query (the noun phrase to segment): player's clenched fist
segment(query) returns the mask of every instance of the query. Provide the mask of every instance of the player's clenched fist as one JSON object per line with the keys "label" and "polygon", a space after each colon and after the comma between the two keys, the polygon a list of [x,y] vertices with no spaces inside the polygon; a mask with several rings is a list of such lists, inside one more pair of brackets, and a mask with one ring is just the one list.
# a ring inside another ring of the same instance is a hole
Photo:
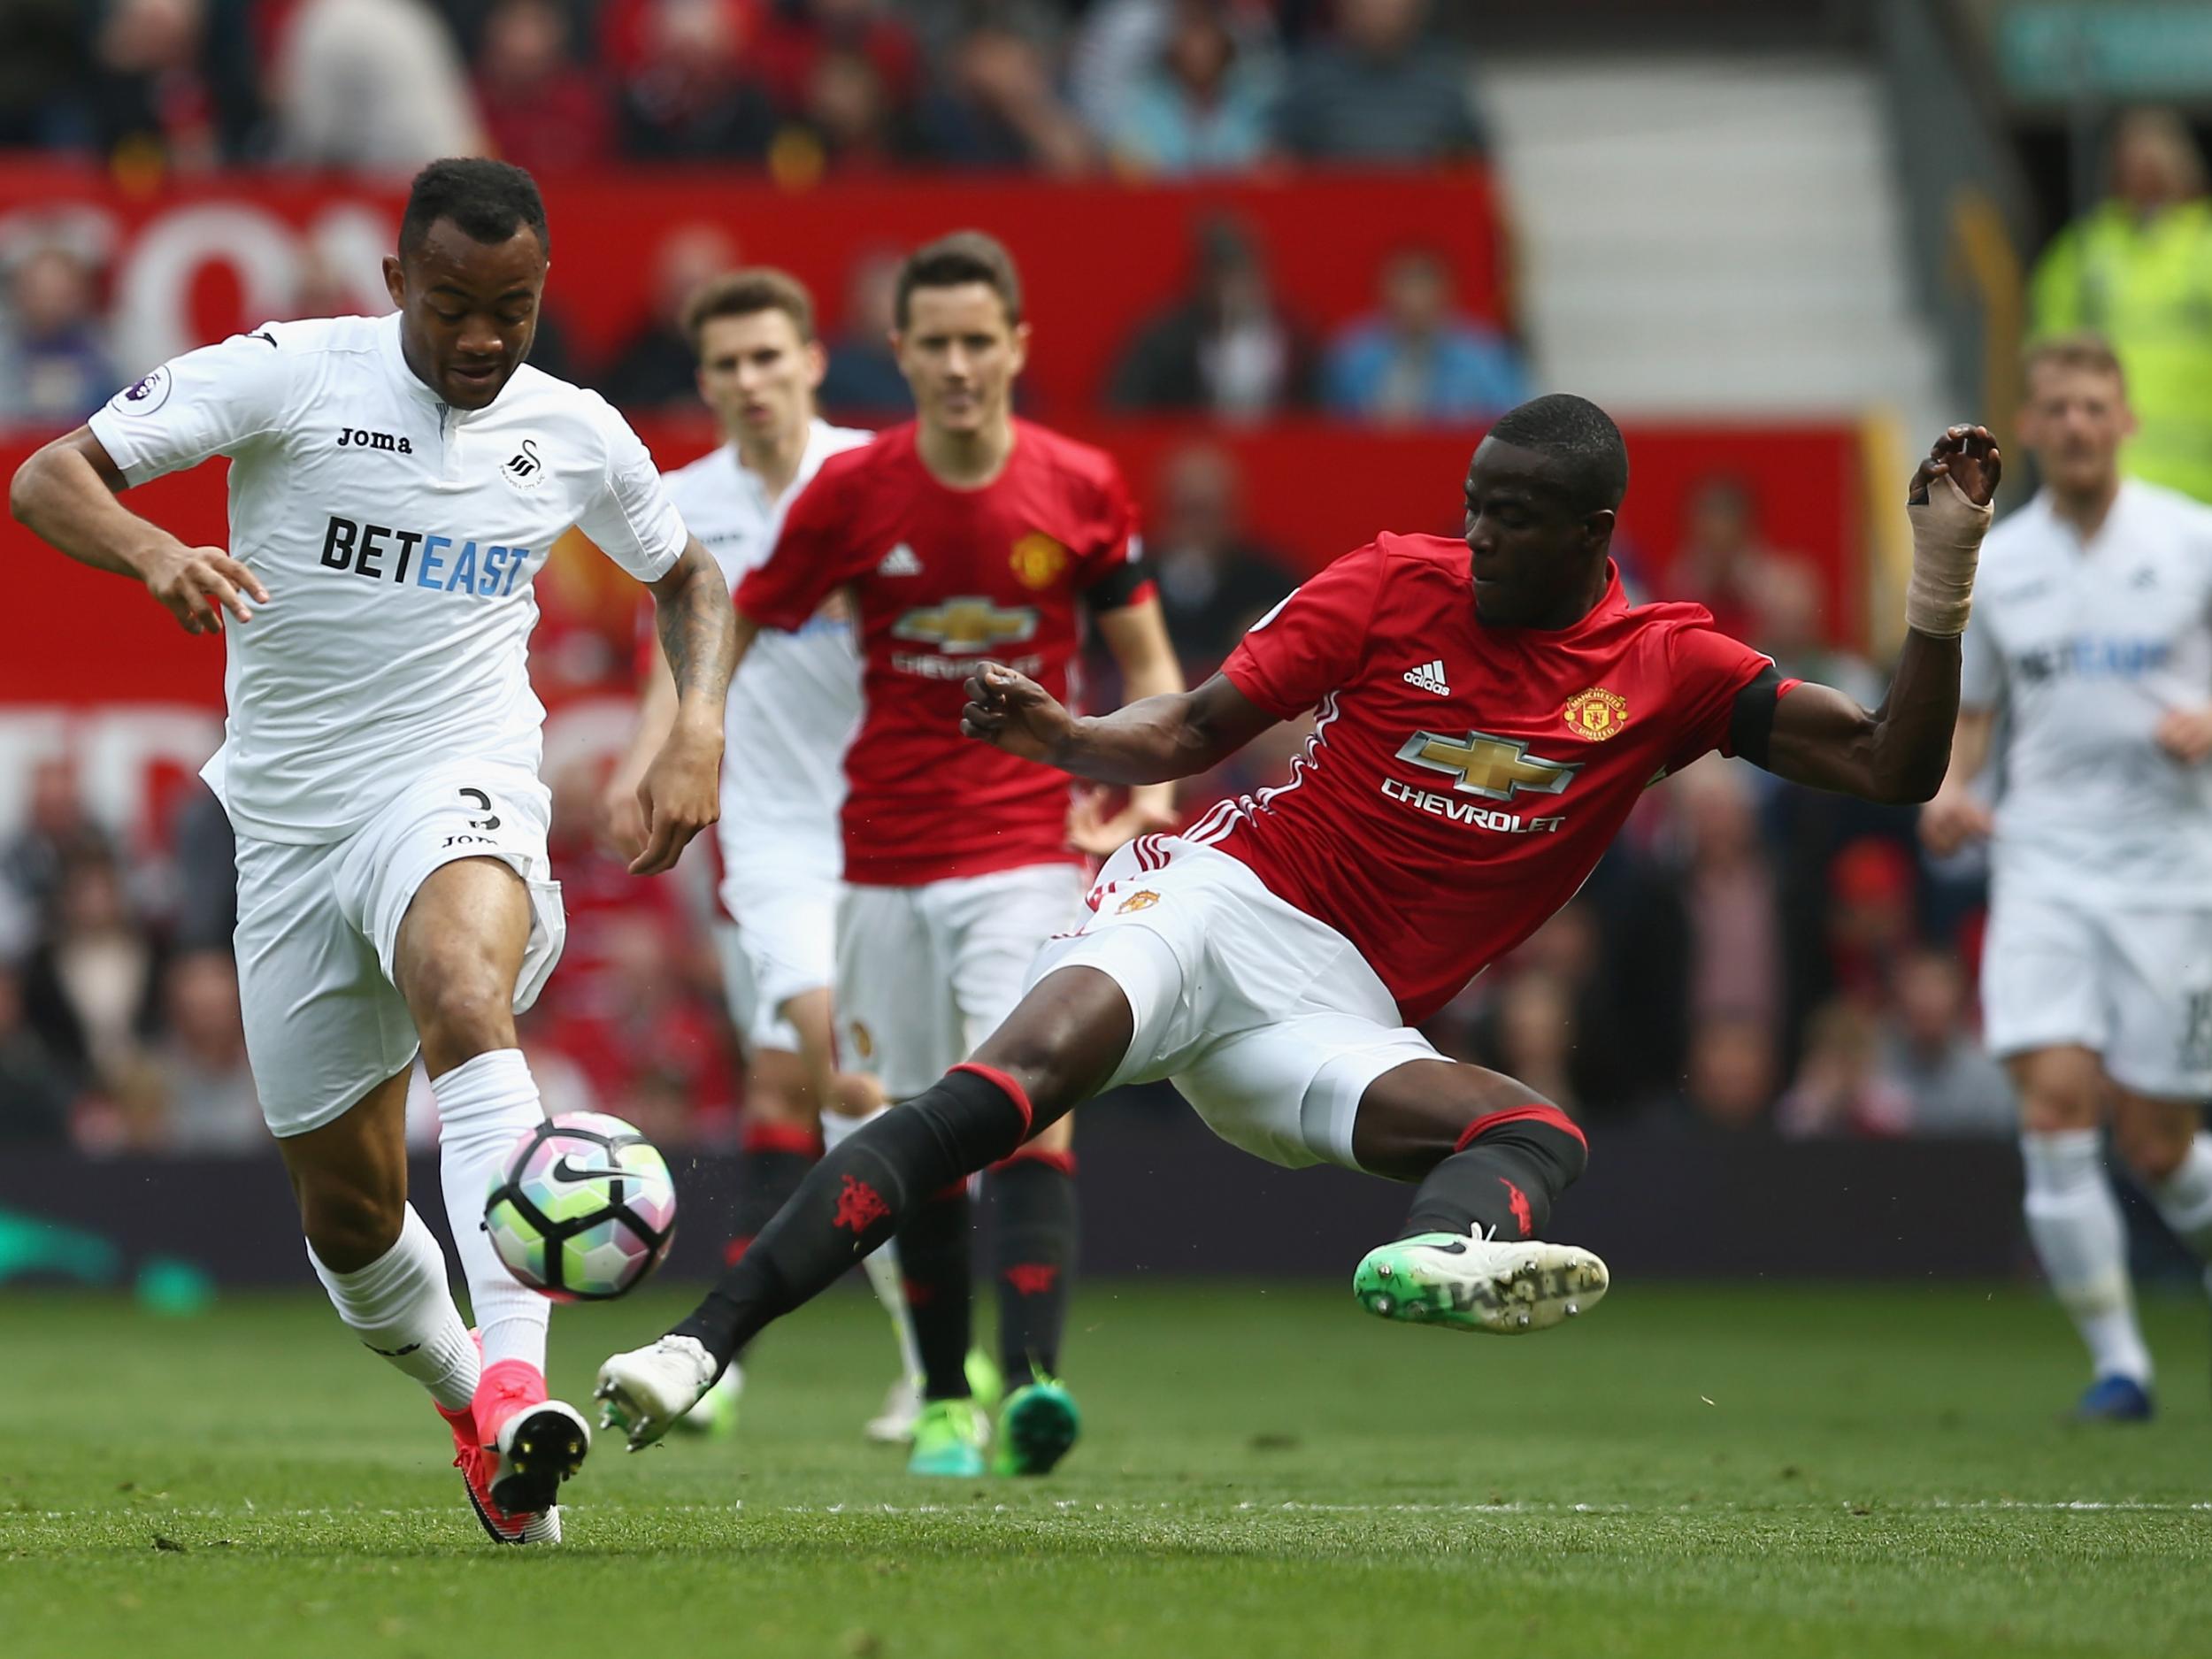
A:
{"label": "player's clenched fist", "polygon": [[242,623],[251,621],[253,613],[246,600],[267,603],[268,592],[246,566],[217,547],[190,547],[176,542],[153,555],[144,565],[144,580],[150,593],[193,634],[221,632],[223,611],[228,610]]}
{"label": "player's clenched fist", "polygon": [[961,727],[965,736],[983,741],[1018,757],[1049,762],[1072,733],[1075,718],[1061,703],[1030,678],[995,664],[985,664],[964,684],[970,700],[963,710]]}
{"label": "player's clenched fist", "polygon": [[638,786],[635,797],[641,815],[644,846],[627,867],[634,875],[654,875],[672,869],[694,835],[719,818],[719,766],[723,745],[719,728],[696,734],[679,729],[667,740]]}

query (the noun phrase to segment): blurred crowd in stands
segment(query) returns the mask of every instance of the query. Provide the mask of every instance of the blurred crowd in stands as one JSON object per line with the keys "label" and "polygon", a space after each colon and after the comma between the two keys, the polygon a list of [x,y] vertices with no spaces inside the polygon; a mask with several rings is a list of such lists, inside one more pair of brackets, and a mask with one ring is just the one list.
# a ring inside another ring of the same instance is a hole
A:
{"label": "blurred crowd in stands", "polygon": [[[544,172],[638,158],[759,165],[800,182],[826,171],[914,166],[1180,176],[1330,162],[1435,164],[1482,152],[1460,7],[1406,0],[20,0],[0,11],[0,144],[77,151],[115,168],[179,171],[247,162],[403,172],[430,155],[485,149]],[[1788,788],[1743,764],[1711,757],[1647,795],[1617,848],[1569,908],[1439,1016],[1431,1033],[1448,1052],[1505,1070],[1594,1123],[1650,1122],[1712,1135],[2008,1134],[2016,1120],[2005,1075],[1979,1047],[1974,992],[1984,889],[1978,857],[1931,864],[1915,841],[1913,815]],[[0,841],[0,1141],[116,1149],[246,1151],[263,1145],[230,961],[228,828],[204,788],[184,786],[146,845],[124,845],[88,815],[74,767],[58,757],[38,766],[23,820]],[[1248,421],[1305,409],[1380,423],[1478,424],[1528,395],[1532,376],[1505,334],[1455,311],[1448,265],[1419,248],[1382,260],[1373,314],[1317,340],[1275,301],[1263,248],[1234,219],[1201,225],[1190,292],[1129,340],[1104,393],[1112,410]],[[549,1108],[611,1110],[672,1142],[733,1141],[742,1064],[721,1006],[699,881],[636,882],[596,843],[596,773],[580,763],[555,773],[554,856],[571,918],[565,964],[523,1033]],[[2102,329],[2125,361],[2142,426],[2129,467],[2212,500],[2212,216],[2201,157],[2178,119],[2139,111],[2117,124],[2109,199],[2055,237],[2032,280],[2034,330]],[[1619,549],[1636,596],[1696,599],[1793,675],[1878,701],[1884,672],[1836,640],[1821,571],[1763,534],[1756,476],[1717,472],[1697,492],[1663,549]],[[1293,585],[1298,561],[1254,539],[1230,452],[1195,437],[1150,480],[1148,540],[1170,626],[1194,682]],[[56,245],[9,265],[0,341],[0,424],[73,421],[111,390],[97,270]],[[693,406],[692,355],[674,320],[683,296],[736,255],[704,225],[655,256],[656,319],[607,362],[575,363],[555,327],[538,357],[634,410]],[[831,411],[872,425],[901,418],[907,395],[885,344],[896,254],[886,249],[852,269],[823,398]],[[537,670],[583,688],[619,676],[625,641],[565,626],[549,601]],[[1192,805],[1277,780],[1302,734],[1286,727],[1190,789]],[[2015,505],[2032,481],[2022,465],[2007,480]]]}

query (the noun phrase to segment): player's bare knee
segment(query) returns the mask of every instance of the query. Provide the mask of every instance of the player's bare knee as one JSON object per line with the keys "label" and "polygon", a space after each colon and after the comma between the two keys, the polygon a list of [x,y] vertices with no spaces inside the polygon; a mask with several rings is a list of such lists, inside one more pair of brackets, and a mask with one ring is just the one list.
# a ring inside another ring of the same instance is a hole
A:
{"label": "player's bare knee", "polygon": [[465,956],[431,963],[411,976],[407,988],[411,1008],[433,1078],[479,1054],[515,1046],[512,985],[501,983],[504,977],[491,962]]}
{"label": "player's bare knee", "polygon": [[2186,1156],[2198,1124],[2193,1110],[2161,1102],[2139,1101],[2124,1102],[2114,1117],[2114,1145],[2124,1163],[2139,1179],[2154,1184],[2162,1183],[2173,1175]]}
{"label": "player's bare knee", "polygon": [[2102,1118],[2101,1103],[2094,1090],[2062,1084],[2043,1083],[2031,1086],[2021,1094],[2021,1115],[2023,1128],[2029,1133],[2059,1133],[2099,1127]]}

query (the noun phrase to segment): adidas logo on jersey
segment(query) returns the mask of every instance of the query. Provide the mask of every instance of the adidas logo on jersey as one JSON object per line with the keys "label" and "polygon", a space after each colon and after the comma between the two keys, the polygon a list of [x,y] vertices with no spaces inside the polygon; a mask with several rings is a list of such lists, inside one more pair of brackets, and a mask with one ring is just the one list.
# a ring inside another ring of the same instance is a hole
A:
{"label": "adidas logo on jersey", "polygon": [[922,574],[922,563],[908,544],[901,542],[884,557],[877,567],[877,574],[887,577],[913,577]]}
{"label": "adidas logo on jersey", "polygon": [[1450,693],[1442,659],[1434,659],[1402,675],[1407,683],[1439,695],[1448,696]]}

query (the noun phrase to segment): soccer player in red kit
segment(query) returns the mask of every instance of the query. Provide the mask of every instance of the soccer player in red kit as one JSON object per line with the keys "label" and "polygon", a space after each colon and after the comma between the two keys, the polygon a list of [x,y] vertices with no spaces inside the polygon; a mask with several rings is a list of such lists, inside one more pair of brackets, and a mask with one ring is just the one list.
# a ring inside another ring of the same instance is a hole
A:
{"label": "soccer player in red kit", "polygon": [[[761,628],[801,629],[838,590],[853,595],[863,664],[863,719],[845,754],[843,888],[836,926],[835,1010],[841,1064],[878,1080],[891,1101],[922,1093],[1002,1022],[1019,999],[1039,944],[1081,917],[1087,851],[1103,856],[1140,831],[1171,823],[1171,785],[1137,788],[1127,810],[1110,822],[1087,802],[1074,811],[1065,775],[960,736],[965,680],[981,662],[995,657],[1064,698],[1085,616],[1099,629],[1133,697],[1179,692],[1183,682],[1141,553],[1131,497],[1110,457],[1012,415],[1011,391],[1027,345],[1018,274],[1002,246],[964,232],[917,250],[897,281],[895,350],[916,398],[918,419],[828,459],[788,507],[773,552],[736,586],[741,651]],[[998,1463],[1008,1472],[1042,1472],[1072,1444],[1079,1418],[1056,1371],[1076,1240],[1076,1210],[1068,1125],[1032,1139],[990,1176],[1002,1362],[1013,1389],[1001,1415]],[[922,1474],[979,1475],[987,1425],[970,1394],[970,1199],[964,1180],[918,1196],[897,1234],[925,1397],[909,1467]]]}
{"label": "soccer player in red kit", "polygon": [[1354,1274],[1360,1302],[1383,1317],[1509,1334],[1543,1329],[1592,1306],[1609,1286],[1603,1263],[1543,1236],[1555,1198],[1582,1171],[1587,1149],[1578,1126],[1510,1077],[1444,1059],[1412,1028],[1573,895],[1649,784],[1709,750],[1736,753],[1791,780],[1881,801],[1926,800],[1945,774],[1974,566],[2001,460],[1981,427],[1949,429],[1916,474],[1909,497],[1916,553],[1905,643],[1891,692],[1876,712],[1829,688],[1780,680],[1769,658],[1720,634],[1695,604],[1629,605],[1607,552],[1628,468],[1618,430],[1594,403],[1552,395],[1509,411],[1478,448],[1465,481],[1465,539],[1386,535],[1315,576],[1253,630],[1214,679],[1194,690],[1082,720],[1025,677],[989,665],[972,679],[964,729],[997,748],[1100,780],[1139,781],[1196,774],[1276,723],[1317,710],[1316,731],[1285,785],[1219,807],[1185,834],[1141,836],[1107,864],[1082,928],[1041,952],[1022,1004],[964,1065],[826,1161],[694,1315],[650,1348],[610,1360],[600,1379],[610,1421],[647,1441],[707,1386],[730,1348],[820,1289],[929,1190],[996,1157],[1096,1091],[1166,1076],[1220,1136],[1280,1164],[1327,1162],[1419,1184],[1402,1236],[1371,1251]]}

